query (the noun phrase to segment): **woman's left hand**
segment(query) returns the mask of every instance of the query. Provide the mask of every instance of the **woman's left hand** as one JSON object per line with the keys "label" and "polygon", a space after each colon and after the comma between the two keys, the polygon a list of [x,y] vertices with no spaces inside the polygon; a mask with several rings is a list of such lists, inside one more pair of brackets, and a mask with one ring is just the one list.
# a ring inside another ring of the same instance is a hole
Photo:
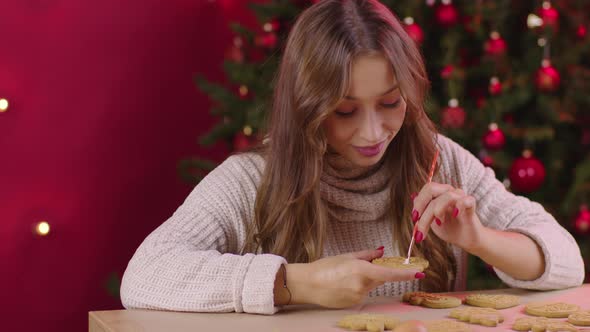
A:
{"label": "woman's left hand", "polygon": [[471,253],[475,251],[482,233],[485,227],[481,223],[476,213],[476,202],[473,196],[467,195],[463,190],[455,188],[450,185],[431,182],[424,186],[414,199],[414,208],[412,214],[412,221],[417,223],[417,228],[415,242],[419,243],[425,239],[430,229],[440,238],[445,241],[458,246]]}

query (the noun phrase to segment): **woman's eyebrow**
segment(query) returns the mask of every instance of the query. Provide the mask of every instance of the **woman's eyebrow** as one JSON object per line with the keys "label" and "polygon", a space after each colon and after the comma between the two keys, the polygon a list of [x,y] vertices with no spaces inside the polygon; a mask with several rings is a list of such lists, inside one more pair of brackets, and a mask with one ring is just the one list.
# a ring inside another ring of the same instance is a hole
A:
{"label": "woman's eyebrow", "polygon": [[[384,92],[380,95],[378,96],[383,96],[393,91],[398,88],[398,84],[396,83],[393,87]],[[355,100],[358,98],[351,96],[346,96],[343,98],[351,100]]]}

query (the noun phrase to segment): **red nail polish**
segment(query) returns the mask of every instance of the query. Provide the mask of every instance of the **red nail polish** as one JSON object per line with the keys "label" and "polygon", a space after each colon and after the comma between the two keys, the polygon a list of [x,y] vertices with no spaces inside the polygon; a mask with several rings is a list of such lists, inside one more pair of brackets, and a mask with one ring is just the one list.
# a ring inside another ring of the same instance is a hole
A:
{"label": "red nail polish", "polygon": [[413,192],[415,193],[411,193],[411,197],[410,195],[412,201],[414,201],[417,196],[417,193]]}
{"label": "red nail polish", "polygon": [[453,217],[457,218],[455,217],[457,217],[459,213],[459,209],[457,208],[456,207],[453,211]]}
{"label": "red nail polish", "polygon": [[413,210],[412,215],[412,220],[415,224],[418,221],[419,217],[419,212],[417,210]]}
{"label": "red nail polish", "polygon": [[424,238],[424,236],[422,232],[418,230],[416,230],[415,238],[415,242],[418,243],[422,242],[422,241]]}
{"label": "red nail polish", "polygon": [[384,250],[384,246],[381,246],[379,247],[375,250],[379,250],[383,251]]}
{"label": "red nail polish", "polygon": [[440,219],[435,217],[435,220],[436,224],[440,226],[442,223]]}
{"label": "red nail polish", "polygon": [[415,275],[415,278],[418,279],[422,279],[426,276],[425,273],[421,272],[417,272]]}

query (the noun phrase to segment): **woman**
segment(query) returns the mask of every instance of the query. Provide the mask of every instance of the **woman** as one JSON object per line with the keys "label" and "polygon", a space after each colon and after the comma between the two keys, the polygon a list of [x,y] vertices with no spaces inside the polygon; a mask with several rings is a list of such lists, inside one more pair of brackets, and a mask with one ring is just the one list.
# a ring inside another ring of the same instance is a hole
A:
{"label": "woman", "polygon": [[[467,252],[476,255],[495,267],[498,276],[510,286],[534,289],[555,289],[580,285],[583,279],[583,262],[576,241],[538,204],[507,192],[490,168],[485,168],[472,154],[436,131],[423,108],[429,85],[420,51],[388,8],[373,0],[323,0],[303,12],[290,32],[276,79],[267,140],[254,151],[231,156],[202,180],[173,215],[145,239],[129,263],[122,282],[121,295],[124,307],[207,312],[240,312],[273,314],[281,304],[308,303],[337,308],[354,305],[367,296],[396,296],[412,290],[446,291],[464,288]],[[386,268],[369,263],[376,257],[406,254],[414,223],[418,224],[413,255],[426,258],[431,266],[424,272]],[[437,150],[440,154],[431,184],[426,177]]]}

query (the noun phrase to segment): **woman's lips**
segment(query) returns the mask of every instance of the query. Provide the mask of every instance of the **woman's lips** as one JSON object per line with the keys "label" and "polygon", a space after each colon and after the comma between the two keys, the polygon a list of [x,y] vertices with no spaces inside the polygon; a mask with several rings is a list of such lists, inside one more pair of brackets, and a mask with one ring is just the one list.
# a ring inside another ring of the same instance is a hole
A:
{"label": "woman's lips", "polygon": [[363,147],[356,147],[355,145],[355,149],[361,154],[367,157],[371,157],[376,155],[380,153],[382,149],[385,142],[385,141],[382,142],[373,146]]}

